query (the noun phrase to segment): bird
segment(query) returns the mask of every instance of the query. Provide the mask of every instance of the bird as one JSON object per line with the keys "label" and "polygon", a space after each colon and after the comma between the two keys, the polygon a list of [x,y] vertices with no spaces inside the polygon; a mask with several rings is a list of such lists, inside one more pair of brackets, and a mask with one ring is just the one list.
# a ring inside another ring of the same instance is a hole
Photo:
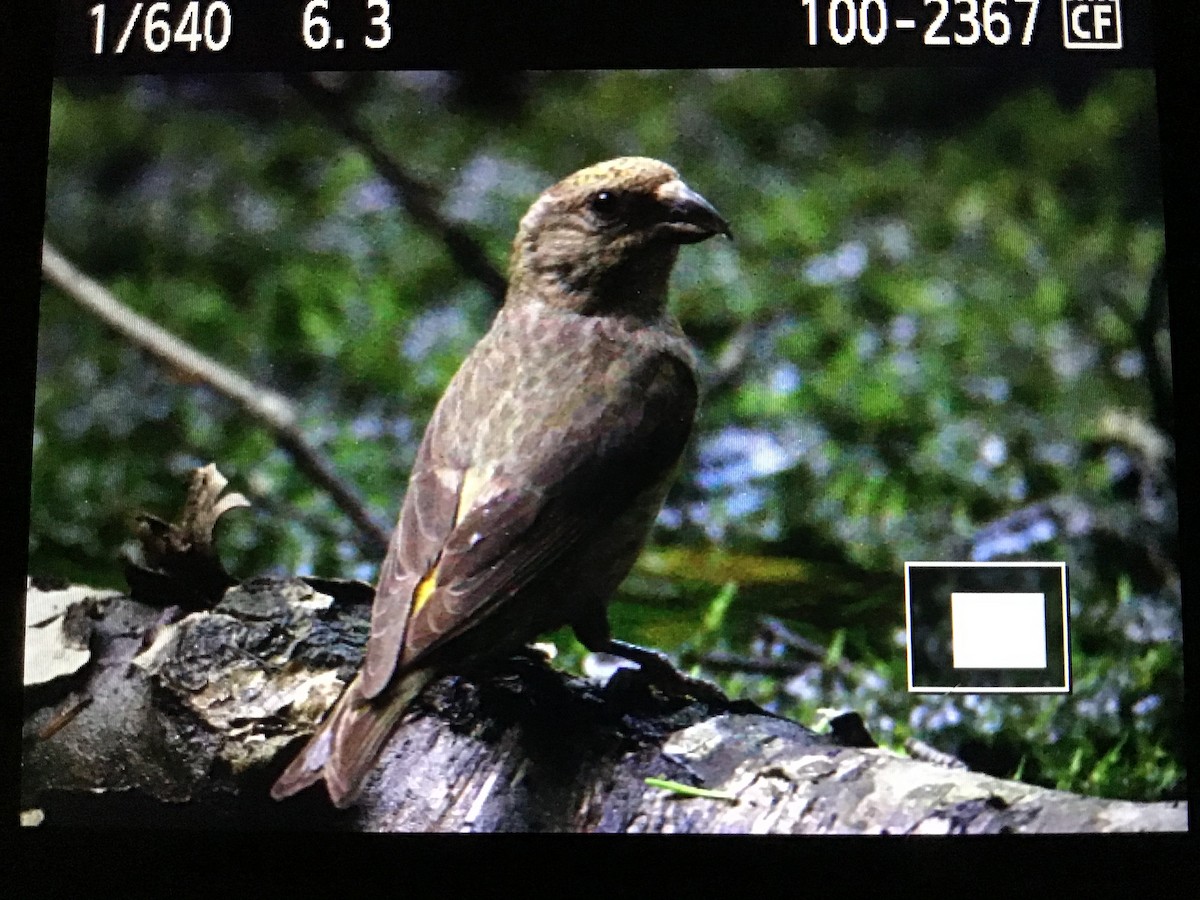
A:
{"label": "bird", "polygon": [[380,566],[366,647],[360,669],[307,744],[273,784],[271,795],[281,800],[323,779],[334,806],[349,807],[411,702],[432,680],[479,661],[510,655],[545,633],[569,624],[586,649],[623,656],[652,671],[672,668],[663,655],[611,637],[606,602],[634,564],[672,482],[695,420],[699,382],[696,352],[667,306],[668,282],[681,246],[732,233],[726,220],[667,163],[633,155],[600,162],[568,175],[541,194],[520,221],[510,254],[505,299],[489,330],[465,359],[436,405],[418,450],[396,528]]}

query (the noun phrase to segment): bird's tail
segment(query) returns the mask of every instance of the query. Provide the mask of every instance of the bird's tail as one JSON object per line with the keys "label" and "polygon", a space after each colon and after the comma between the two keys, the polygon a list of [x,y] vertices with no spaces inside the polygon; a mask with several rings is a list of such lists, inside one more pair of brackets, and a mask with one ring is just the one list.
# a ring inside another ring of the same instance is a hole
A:
{"label": "bird's tail", "polygon": [[362,696],[357,678],[352,683],[298,756],[278,778],[271,789],[271,796],[277,800],[290,796],[323,778],[332,802],[339,808],[346,808],[356,798],[362,782],[374,764],[380,751],[412,701],[433,677],[434,673],[424,668],[404,674],[376,698],[367,699]]}

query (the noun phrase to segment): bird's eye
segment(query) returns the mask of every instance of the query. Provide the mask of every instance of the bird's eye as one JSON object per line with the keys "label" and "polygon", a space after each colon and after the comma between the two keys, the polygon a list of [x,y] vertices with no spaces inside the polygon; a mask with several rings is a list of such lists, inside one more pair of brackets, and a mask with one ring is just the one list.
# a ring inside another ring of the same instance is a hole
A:
{"label": "bird's eye", "polygon": [[603,219],[612,219],[619,212],[619,197],[611,191],[600,191],[590,197],[589,206],[593,213]]}

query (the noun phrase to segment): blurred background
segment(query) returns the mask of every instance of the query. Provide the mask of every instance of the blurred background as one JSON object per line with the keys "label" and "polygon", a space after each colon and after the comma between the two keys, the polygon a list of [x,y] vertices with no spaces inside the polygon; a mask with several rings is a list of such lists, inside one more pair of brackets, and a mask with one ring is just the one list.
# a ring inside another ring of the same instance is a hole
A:
{"label": "blurred background", "polygon": [[[515,223],[540,190],[583,165],[630,153],[668,160],[731,221],[736,238],[684,249],[673,283],[673,307],[704,357],[706,389],[696,435],[650,545],[611,608],[616,636],[661,648],[731,692],[813,725],[835,710],[858,710],[876,739],[895,750],[914,737],[993,774],[1099,795],[1147,800],[1184,797],[1182,667],[1170,371],[1153,73],[1147,72],[1036,73],[902,69],[192,76],[58,82],[53,100],[46,236],[68,259],[131,307],[198,349],[298,404],[303,430],[386,529],[395,521],[417,443],[439,394],[494,313]],[[261,426],[201,383],[161,367],[93,319],[54,286],[41,298],[30,574],[117,587],[135,514],[175,518],[190,468],[212,461],[254,505],[222,519],[216,538],[225,566],[240,579],[263,573],[374,579],[379,553]],[[904,692],[904,560],[1065,560],[1070,564],[1075,692],[1069,696],[919,696]],[[555,635],[560,665],[576,670],[593,664],[568,631]]]}

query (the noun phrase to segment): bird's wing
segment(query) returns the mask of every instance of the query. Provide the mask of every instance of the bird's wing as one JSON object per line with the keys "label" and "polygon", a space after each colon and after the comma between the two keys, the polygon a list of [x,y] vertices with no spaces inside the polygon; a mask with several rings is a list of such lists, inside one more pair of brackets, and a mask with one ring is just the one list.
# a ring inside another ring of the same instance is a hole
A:
{"label": "bird's wing", "polygon": [[392,536],[381,566],[372,611],[370,634],[360,675],[360,691],[367,699],[378,695],[390,681],[405,637],[416,591],[422,580],[436,565],[443,546],[455,526],[466,470],[452,465],[438,465],[433,461],[428,434],[419,449],[398,525]]}
{"label": "bird's wing", "polygon": [[660,480],[676,464],[692,427],[697,389],[690,367],[672,354],[663,353],[646,362],[631,380],[632,403],[617,414],[603,402],[556,435],[556,440],[515,479],[500,471],[485,477],[470,468],[454,469],[433,465],[433,453],[423,444],[420,471],[414,470],[401,521],[382,566],[360,685],[364,697],[374,697],[386,687],[398,665],[410,669],[429,653],[470,628],[547,569],[571,547],[627,509],[635,497]]}

